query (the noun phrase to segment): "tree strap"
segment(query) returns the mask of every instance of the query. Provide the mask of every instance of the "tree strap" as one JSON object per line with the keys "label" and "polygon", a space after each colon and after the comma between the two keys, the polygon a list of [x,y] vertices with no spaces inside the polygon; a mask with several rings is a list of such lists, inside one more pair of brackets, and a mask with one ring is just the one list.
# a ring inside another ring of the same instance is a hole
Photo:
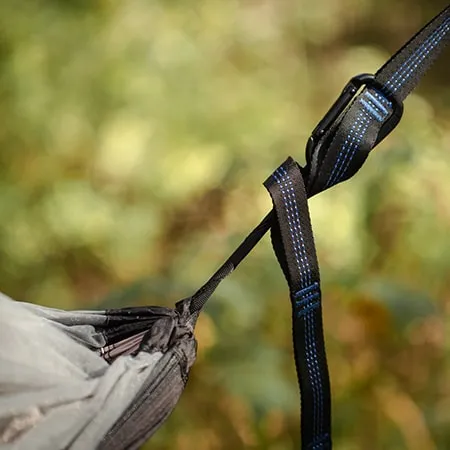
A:
{"label": "tree strap", "polygon": [[302,419],[302,448],[313,450],[331,449],[331,427],[330,388],[322,327],[322,310],[319,271],[309,216],[307,199],[351,177],[360,169],[372,149],[396,127],[403,113],[403,102],[450,40],[450,6],[447,6],[381,67],[375,75],[365,74],[356,76],[347,84],[339,97],[314,130],[307,144],[306,155],[307,165],[302,168],[290,158],[277,169],[265,183],[273,200],[274,208],[249,235],[206,284],[191,297],[180,303],[188,303],[192,322],[195,322],[201,310],[221,281],[233,271],[271,227],[273,246],[278,260],[288,282],[293,312],[293,332],[295,360],[301,393]]}

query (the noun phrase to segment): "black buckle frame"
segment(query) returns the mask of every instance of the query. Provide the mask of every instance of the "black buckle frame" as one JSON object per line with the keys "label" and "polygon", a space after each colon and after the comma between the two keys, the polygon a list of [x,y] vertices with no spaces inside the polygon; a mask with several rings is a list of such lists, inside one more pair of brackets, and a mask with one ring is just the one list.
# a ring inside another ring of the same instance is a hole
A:
{"label": "black buckle frame", "polygon": [[350,103],[363,85],[375,89],[385,96],[393,104],[393,112],[387,120],[382,126],[377,137],[376,144],[386,137],[396,126],[399,122],[403,113],[403,103],[396,98],[385,86],[375,79],[374,74],[361,74],[352,78],[347,84],[338,98],[315,128],[307,142],[306,149],[306,155],[307,165],[311,162],[312,155],[315,147],[318,142],[325,134]]}

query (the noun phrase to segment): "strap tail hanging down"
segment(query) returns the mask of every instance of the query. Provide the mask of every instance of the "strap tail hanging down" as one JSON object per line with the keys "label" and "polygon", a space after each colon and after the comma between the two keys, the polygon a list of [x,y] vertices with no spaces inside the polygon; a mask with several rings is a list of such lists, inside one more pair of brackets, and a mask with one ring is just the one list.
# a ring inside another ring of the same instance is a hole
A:
{"label": "strap tail hanging down", "polygon": [[248,236],[236,250],[204,285],[191,297],[179,303],[179,307],[188,303],[193,325],[201,310],[222,280],[232,273],[270,228],[275,252],[289,284],[293,313],[294,352],[301,393],[302,419],[302,448],[313,450],[331,449],[331,437],[330,387],[322,329],[321,298],[319,274],[308,210],[307,199],[353,176],[365,162],[371,150],[393,130],[399,122],[403,111],[402,103],[450,40],[450,7],[449,5],[408,42],[374,75],[363,74],[352,79],[339,98],[313,132],[307,146],[307,165],[301,169],[292,159],[288,159],[265,183],[273,199],[274,208]]}
{"label": "strap tail hanging down", "polygon": [[275,253],[289,285],[292,310],[294,353],[297,372],[301,393],[301,422],[302,448],[306,450],[323,450],[331,448],[331,411],[330,388],[322,325],[322,309],[319,270],[309,213],[306,191],[300,168],[296,162],[290,158],[277,169],[265,183],[273,201],[276,219],[272,226],[272,241]]}
{"label": "strap tail hanging down", "polygon": [[[330,387],[322,327],[322,308],[319,273],[308,209],[307,198],[325,190],[353,176],[362,166],[371,150],[394,129],[400,120],[403,109],[402,102],[415,87],[450,39],[450,6],[447,6],[394,55],[375,75],[365,75],[356,77],[347,85],[339,99],[313,132],[307,150],[307,166],[301,169],[292,159],[288,159],[264,184],[273,198],[274,208],[248,236],[236,250],[204,285],[191,297],[181,302],[179,306],[188,303],[193,325],[201,310],[222,280],[233,272],[268,230],[272,227],[272,241],[276,255],[289,284],[293,315],[293,330],[295,361],[301,392],[301,403],[302,449],[321,450],[331,449],[331,412]],[[359,94],[358,89],[365,85]]]}

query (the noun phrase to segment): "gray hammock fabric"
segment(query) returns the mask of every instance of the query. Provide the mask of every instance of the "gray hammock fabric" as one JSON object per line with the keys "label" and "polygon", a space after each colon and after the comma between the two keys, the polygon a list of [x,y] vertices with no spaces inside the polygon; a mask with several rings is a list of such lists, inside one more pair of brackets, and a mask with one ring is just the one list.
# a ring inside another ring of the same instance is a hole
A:
{"label": "gray hammock fabric", "polygon": [[[28,450],[60,449],[87,450],[97,448],[138,448],[169,414],[183,390],[188,371],[195,358],[196,346],[187,312],[158,307],[89,312],[81,311],[68,312],[15,301],[0,294],[0,408],[0,449]],[[150,329],[150,333],[139,332],[139,328]],[[151,415],[144,413],[151,403]],[[132,424],[133,433],[127,428]]]}

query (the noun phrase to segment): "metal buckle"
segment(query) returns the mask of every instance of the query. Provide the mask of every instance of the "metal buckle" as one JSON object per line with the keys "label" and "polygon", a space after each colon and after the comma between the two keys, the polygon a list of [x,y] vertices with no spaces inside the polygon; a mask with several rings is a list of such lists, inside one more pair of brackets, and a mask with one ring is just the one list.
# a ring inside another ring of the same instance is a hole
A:
{"label": "metal buckle", "polygon": [[401,119],[403,112],[403,103],[396,98],[392,93],[388,91],[386,87],[376,80],[374,74],[361,74],[352,78],[347,84],[338,98],[315,128],[307,142],[306,149],[306,156],[307,164],[310,163],[314,149],[318,142],[327,132],[353,99],[362,86],[366,86],[375,89],[385,96],[393,104],[393,112],[387,120],[382,126],[380,130],[375,144],[379,143],[383,139],[392,131]]}

